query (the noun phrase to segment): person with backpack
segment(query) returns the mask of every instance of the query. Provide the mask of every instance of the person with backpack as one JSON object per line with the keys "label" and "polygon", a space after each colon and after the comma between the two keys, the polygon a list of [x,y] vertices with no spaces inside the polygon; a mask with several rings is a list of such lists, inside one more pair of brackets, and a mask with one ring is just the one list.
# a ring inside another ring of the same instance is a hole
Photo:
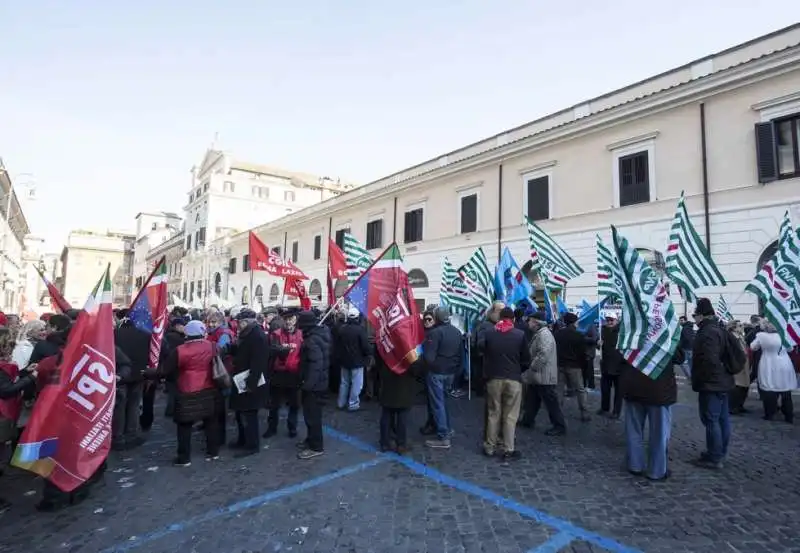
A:
{"label": "person with backpack", "polygon": [[269,379],[269,404],[268,427],[263,436],[266,439],[277,435],[280,408],[285,404],[288,405],[289,411],[287,421],[288,434],[291,439],[297,436],[298,413],[300,406],[300,387],[302,380],[300,370],[300,352],[303,341],[303,334],[297,327],[297,314],[293,312],[284,314],[282,327],[275,330],[270,334],[271,363],[268,371]]}

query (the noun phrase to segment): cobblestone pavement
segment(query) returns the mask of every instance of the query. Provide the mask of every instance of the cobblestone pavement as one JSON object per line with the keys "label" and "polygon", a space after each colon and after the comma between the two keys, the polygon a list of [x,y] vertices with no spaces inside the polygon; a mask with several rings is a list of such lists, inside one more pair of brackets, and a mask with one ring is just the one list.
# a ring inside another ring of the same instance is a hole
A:
{"label": "cobblestone pavement", "polygon": [[415,442],[411,455],[404,458],[376,453],[378,407],[367,403],[359,413],[325,412],[328,429],[325,456],[306,462],[296,460],[294,442],[281,433],[259,455],[242,460],[232,459],[225,449],[220,462],[204,463],[199,435],[193,466],[183,469],[173,468],[174,426],[160,419],[145,446],[130,453],[111,455],[105,487],[96,489],[86,502],[56,514],[39,514],[33,508],[41,484],[30,475],[10,468],[1,481],[0,491],[14,506],[0,517],[0,551],[12,553],[194,552],[198,553],[361,552],[541,552],[800,552],[800,429],[781,422],[764,422],[757,413],[735,419],[730,457],[723,471],[709,473],[690,464],[703,447],[704,432],[698,421],[692,393],[681,390],[681,404],[675,407],[671,456],[672,478],[658,484],[628,475],[623,466],[624,440],[621,423],[596,416],[590,423],[579,423],[574,400],[567,400],[569,435],[561,438],[544,437],[545,413],[540,413],[539,428],[518,430],[518,447],[525,457],[509,464],[479,455],[483,400],[453,400],[455,434],[451,451],[424,450],[417,429],[425,415],[424,406],[414,407],[411,435]]}

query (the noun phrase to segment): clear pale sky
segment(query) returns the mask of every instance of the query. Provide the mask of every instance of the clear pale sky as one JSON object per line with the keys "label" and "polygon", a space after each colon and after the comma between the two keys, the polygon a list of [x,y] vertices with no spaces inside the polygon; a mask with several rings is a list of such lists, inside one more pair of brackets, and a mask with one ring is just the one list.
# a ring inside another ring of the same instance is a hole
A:
{"label": "clear pale sky", "polygon": [[50,248],[58,251],[71,227],[131,228],[137,211],[181,210],[190,181],[190,171],[219,132],[219,145],[240,158],[364,183],[537,117],[799,21],[800,1],[780,0],[754,3],[750,0],[591,1],[415,0],[394,3],[382,0],[230,1],[143,0],[136,2],[85,0],[0,0],[0,154],[11,174],[33,174],[39,199],[27,212],[33,233],[46,237]]}

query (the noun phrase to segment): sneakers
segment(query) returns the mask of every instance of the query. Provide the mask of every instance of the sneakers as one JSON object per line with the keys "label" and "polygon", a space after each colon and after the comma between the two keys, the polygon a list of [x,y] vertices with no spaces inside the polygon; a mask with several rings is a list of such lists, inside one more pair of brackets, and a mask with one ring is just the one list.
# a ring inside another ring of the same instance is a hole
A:
{"label": "sneakers", "polygon": [[210,462],[216,461],[220,459],[220,456],[218,455],[206,455],[205,460],[205,461]]}
{"label": "sneakers", "polygon": [[297,453],[297,458],[303,460],[307,460],[315,458],[323,455],[325,451],[319,451],[306,448]]}
{"label": "sneakers", "polygon": [[504,461],[508,461],[517,460],[521,458],[521,453],[517,450],[513,451],[508,451],[503,453],[502,460]]}
{"label": "sneakers", "polygon": [[451,443],[449,437],[444,439],[432,439],[425,441],[425,446],[435,449],[450,449]]}
{"label": "sneakers", "polygon": [[191,460],[187,460],[179,458],[175,458],[173,461],[173,466],[178,467],[188,467],[192,465]]}
{"label": "sneakers", "polygon": [[308,447],[308,443],[306,440],[302,440],[302,441],[296,443],[296,448],[300,450],[304,450],[310,448]]}

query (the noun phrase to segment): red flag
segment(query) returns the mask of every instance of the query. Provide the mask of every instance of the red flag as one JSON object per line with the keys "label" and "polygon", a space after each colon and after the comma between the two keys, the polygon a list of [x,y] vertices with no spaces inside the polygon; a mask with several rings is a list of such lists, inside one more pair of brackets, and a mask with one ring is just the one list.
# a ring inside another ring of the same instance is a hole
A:
{"label": "red flag", "polygon": [[398,374],[402,374],[421,356],[424,333],[411,288],[408,283],[408,277],[403,267],[399,249],[394,242],[373,263],[345,293],[345,297],[368,319],[375,329],[375,342],[376,348],[389,369]]}
{"label": "red flag", "polygon": [[148,364],[149,368],[156,368],[158,364],[162,342],[167,320],[168,296],[167,285],[168,281],[165,257],[162,257],[159,261],[132,303],[130,307],[128,317],[137,328],[151,334],[151,339]]}
{"label": "red flag", "polygon": [[56,287],[44,274],[39,268],[38,266],[34,265],[35,268],[44,282],[48,291],[53,309],[63,313],[72,308],[71,304],[67,301]]}
{"label": "red flag", "polygon": [[249,249],[250,271],[265,271],[275,276],[282,277],[293,277],[301,279],[309,279],[299,268],[297,268],[291,260],[284,260],[279,254],[269,249],[253,232],[249,232]]}
{"label": "red flag", "polygon": [[346,259],[343,252],[334,241],[329,239],[328,260],[327,282],[328,294],[328,303],[331,307],[335,302],[335,281],[339,279],[346,278]]}
{"label": "red flag", "polygon": [[112,417],[116,388],[114,330],[111,297],[111,282],[109,265],[71,331],[57,372],[58,382],[44,386],[37,398],[29,421],[15,451],[12,463],[19,467],[36,473],[46,478],[63,491],[70,492],[90,478],[106,458],[110,449]]}
{"label": "red flag", "polygon": [[302,309],[307,310],[311,309],[311,300],[307,294],[304,284],[300,279],[293,277],[286,277],[284,283],[284,290],[283,294],[286,296],[295,297],[299,299]]}

